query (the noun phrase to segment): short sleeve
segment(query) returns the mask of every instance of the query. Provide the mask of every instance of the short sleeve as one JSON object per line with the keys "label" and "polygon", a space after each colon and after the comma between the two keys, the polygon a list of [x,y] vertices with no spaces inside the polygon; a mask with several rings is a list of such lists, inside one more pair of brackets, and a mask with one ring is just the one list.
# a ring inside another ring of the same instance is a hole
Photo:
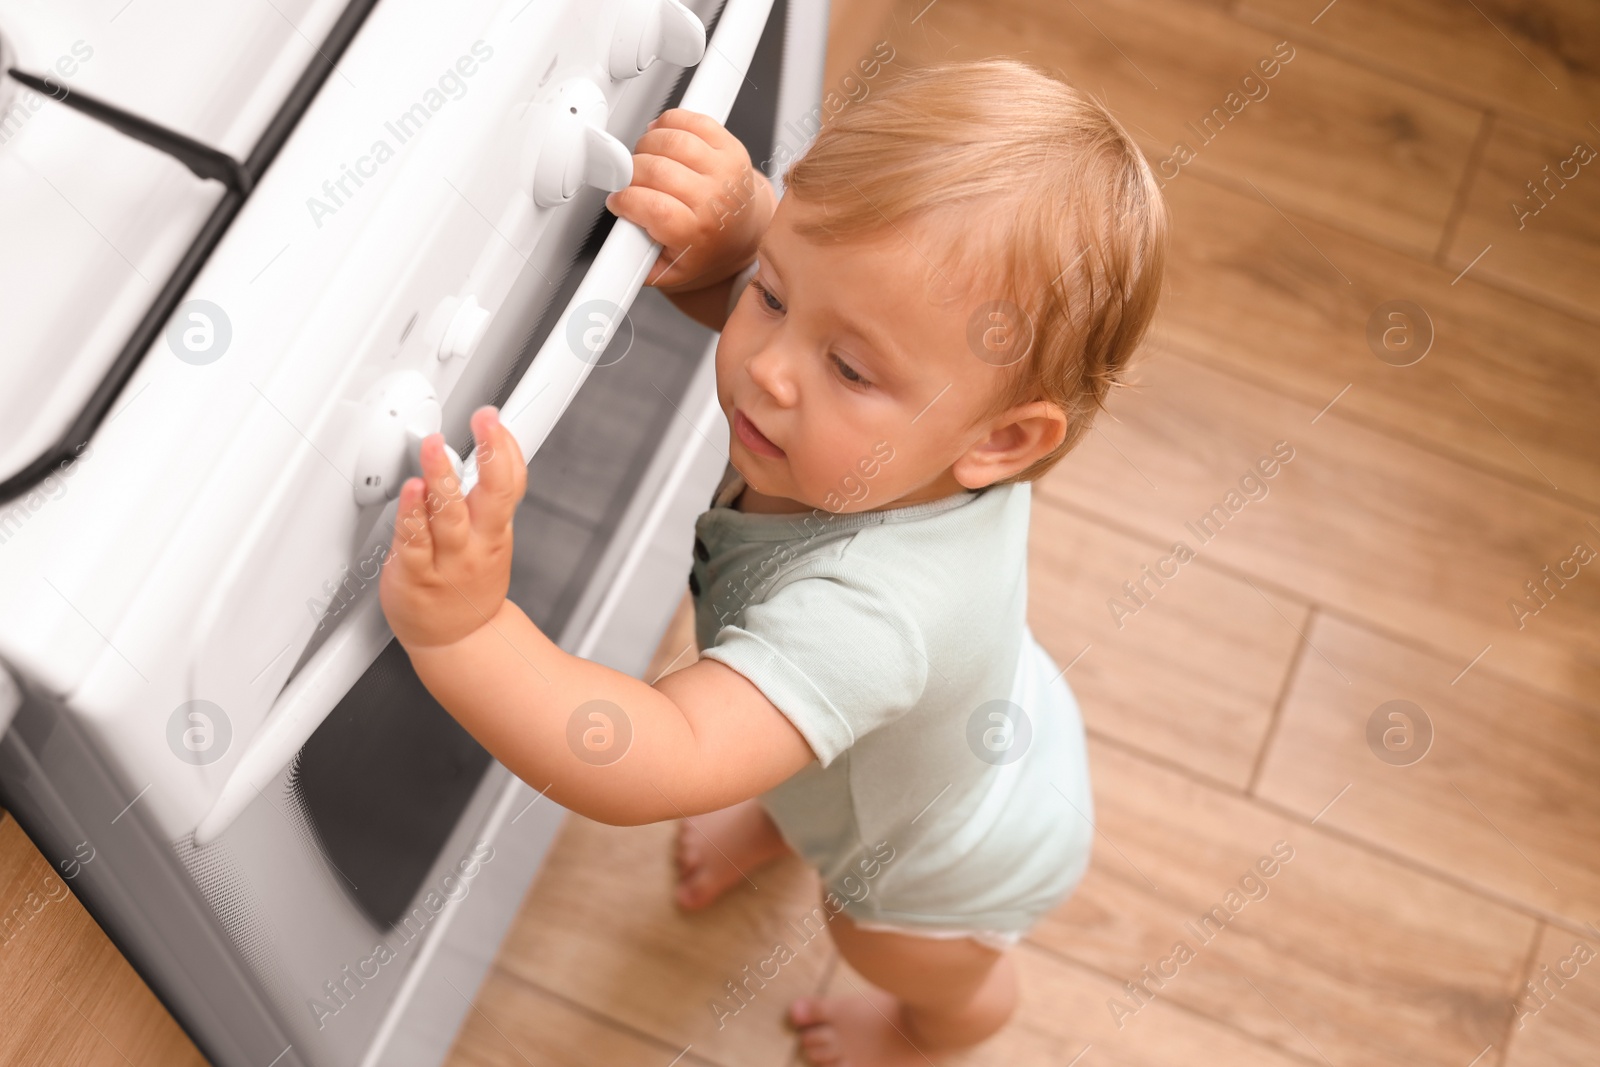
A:
{"label": "short sleeve", "polygon": [[703,656],[724,663],[754,684],[798,728],[824,768],[864,735],[904,715],[920,700],[926,686],[929,667],[923,635],[912,617],[883,590],[835,576],[793,578],[766,599],[745,608],[738,625],[724,625]]}
{"label": "short sleeve", "polygon": [[734,276],[726,314],[731,315],[738,301],[751,280],[757,271],[759,264],[754,261]]}

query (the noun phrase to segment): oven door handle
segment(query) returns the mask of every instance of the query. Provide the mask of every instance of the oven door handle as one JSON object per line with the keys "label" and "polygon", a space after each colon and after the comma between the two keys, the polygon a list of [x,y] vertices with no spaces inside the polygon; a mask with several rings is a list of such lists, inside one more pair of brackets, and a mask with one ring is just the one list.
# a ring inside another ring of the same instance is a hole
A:
{"label": "oven door handle", "polygon": [[[619,218],[552,331],[502,408],[501,418],[530,462],[576,393],[643,285],[662,248],[635,224]],[[344,621],[281,692],[195,831],[195,844],[202,847],[216,840],[282,771],[393,638],[376,593],[371,589],[350,608]],[[773,0],[727,0],[707,50],[718,58],[700,62],[679,106],[725,123],[768,20]],[[463,468],[462,489],[465,494],[477,481],[476,449]],[[592,331],[604,331],[597,345]]]}

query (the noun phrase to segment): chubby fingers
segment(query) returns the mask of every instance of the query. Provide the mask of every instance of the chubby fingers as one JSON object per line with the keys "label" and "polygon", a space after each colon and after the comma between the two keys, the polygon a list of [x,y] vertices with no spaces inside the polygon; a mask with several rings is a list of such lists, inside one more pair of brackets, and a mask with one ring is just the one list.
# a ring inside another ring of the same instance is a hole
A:
{"label": "chubby fingers", "polygon": [[673,109],[654,119],[634,147],[634,175],[628,188],[608,196],[606,204],[613,212],[645,227],[658,242],[674,230],[690,225],[709,199],[722,191],[721,183],[731,171],[742,169],[749,159],[742,145],[716,121],[696,112]]}
{"label": "chubby fingers", "polygon": [[700,136],[682,127],[658,127],[666,115],[653,121],[635,145],[633,175],[629,186],[606,197],[606,206],[616,214],[646,228],[657,241],[663,240],[656,231],[675,224],[679,227],[694,225],[695,205],[706,199],[712,179],[719,171],[719,154]]}
{"label": "chubby fingers", "polygon": [[708,175],[716,174],[723,154],[695,133],[678,127],[652,126],[637,141],[634,148],[635,155],[646,155],[673,160],[695,174]]}
{"label": "chubby fingers", "polygon": [[655,190],[677,199],[693,210],[711,195],[713,183],[711,178],[692,169],[675,159],[659,155],[642,153],[634,155],[634,170],[632,186]]}
{"label": "chubby fingers", "polygon": [[499,535],[511,524],[517,507],[524,496],[526,483],[526,463],[513,433],[499,421],[497,408],[485,405],[473,413],[471,424],[477,448],[478,480],[466,501],[472,527],[482,534]]}
{"label": "chubby fingers", "polygon": [[689,206],[674,196],[642,185],[632,185],[607,197],[605,205],[617,215],[644,228],[652,240],[668,248],[682,248],[691,243],[698,227],[697,217]]}
{"label": "chubby fingers", "polygon": [[445,453],[446,445],[442,434],[436,433],[424,439],[420,451],[421,467],[426,489],[425,504],[428,516],[428,524],[436,556],[458,550],[465,545],[470,531],[470,519],[455,471]]}
{"label": "chubby fingers", "polygon": [[433,567],[433,542],[426,501],[426,484],[422,478],[411,477],[403,483],[398,496],[394,533],[388,565],[398,565],[403,572],[414,576],[428,573]]}
{"label": "chubby fingers", "polygon": [[652,132],[679,130],[694,136],[715,152],[735,150],[743,154],[745,150],[741,142],[719,122],[701,113],[680,108],[675,108],[664,112],[648,126],[646,137]]}

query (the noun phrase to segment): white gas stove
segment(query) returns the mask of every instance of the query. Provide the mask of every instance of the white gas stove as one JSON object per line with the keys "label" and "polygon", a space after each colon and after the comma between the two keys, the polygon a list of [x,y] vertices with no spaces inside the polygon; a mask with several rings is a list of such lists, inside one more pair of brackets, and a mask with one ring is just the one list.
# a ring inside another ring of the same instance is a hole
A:
{"label": "white gas stove", "polygon": [[724,119],[763,160],[782,126],[804,128],[818,101],[827,5],[748,0],[458,0],[281,0],[243,8],[184,0],[0,0],[0,327],[0,799],[53,862],[89,841],[96,853],[72,888],[217,1064],[440,1063],[472,995],[559,821],[560,810],[496,765],[421,688],[377,608],[377,561],[392,535],[393,499],[423,436],[442,429],[474,479],[467,416],[495,402],[531,460],[511,596],[567,648],[626,670],[641,671],[682,589],[693,525],[725,463],[706,334],[639,289],[660,248],[603,210],[603,194],[631,180],[630,144],[669,103]]}

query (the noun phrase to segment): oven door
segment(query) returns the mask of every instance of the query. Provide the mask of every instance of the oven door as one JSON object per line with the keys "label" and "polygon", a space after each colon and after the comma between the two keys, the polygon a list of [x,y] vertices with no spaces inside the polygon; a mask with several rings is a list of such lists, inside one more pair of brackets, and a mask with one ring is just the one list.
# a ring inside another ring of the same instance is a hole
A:
{"label": "oven door", "polygon": [[[287,760],[250,786],[253,795],[202,845],[153,814],[102,735],[71,706],[61,687],[17,669],[15,700],[0,686],[0,721],[14,707],[15,717],[0,746],[0,799],[52,862],[88,841],[96,851],[71,888],[213,1062],[231,1065],[440,1064],[564,813],[491,759],[424,690],[397,643],[385,641],[339,692],[331,694]],[[518,512],[511,597],[565,648],[632,674],[642,672],[685,586],[694,521],[724,469],[727,431],[715,402],[711,335],[688,321],[652,290],[638,297],[636,280],[620,301],[614,336],[530,458],[527,496]],[[728,122],[758,160],[773,160],[780,137],[791,153],[804,145],[795,131],[814,127],[827,14],[823,3],[791,11],[780,1],[766,18],[746,82],[769,88],[741,93]],[[637,240],[609,218],[596,191],[571,204],[561,238],[579,247],[555,293],[539,300],[515,361],[446,402],[445,422],[489,401],[509,406],[549,337],[561,333],[605,249]],[[324,625],[297,652],[289,683],[318,668],[360,608],[367,556],[355,553],[322,608]],[[710,2],[693,5],[715,34],[740,6],[766,11],[766,0],[728,0],[726,13]],[[176,746],[208,723],[179,719]],[[271,720],[236,742],[248,754]],[[197,625],[193,639],[202,648],[216,629]],[[194,663],[195,678],[214,666],[204,658]]]}

